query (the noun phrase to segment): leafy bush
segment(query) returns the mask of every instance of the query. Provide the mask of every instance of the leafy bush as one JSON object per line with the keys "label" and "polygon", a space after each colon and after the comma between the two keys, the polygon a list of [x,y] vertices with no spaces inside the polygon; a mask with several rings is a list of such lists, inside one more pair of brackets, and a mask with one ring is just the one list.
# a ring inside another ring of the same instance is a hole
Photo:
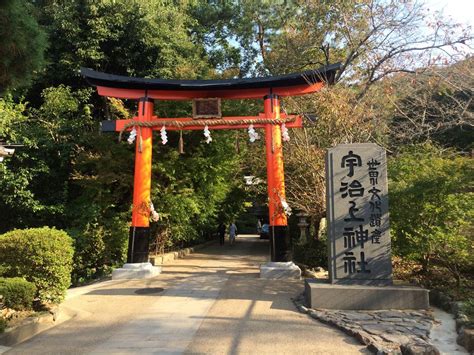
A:
{"label": "leafy bush", "polygon": [[4,332],[5,328],[6,330],[7,324],[7,320],[3,318],[0,317],[0,333]]}
{"label": "leafy bush", "polygon": [[73,230],[69,231],[74,241],[74,252],[72,278],[72,284],[76,286],[97,278],[104,276],[111,272],[112,267],[123,262],[126,255],[126,251],[128,239],[128,224],[122,221],[118,218],[112,218],[103,225],[96,222],[87,223],[82,231]]}
{"label": "leafy bush", "polygon": [[470,298],[463,302],[462,308],[462,312],[467,316],[469,321],[467,321],[469,322],[465,325],[470,328],[474,328],[474,298]]}
{"label": "leafy bush", "polygon": [[390,161],[389,169],[390,185],[390,213],[394,254],[421,264],[421,273],[429,273],[435,268],[443,267],[455,279],[458,288],[464,275],[468,275],[474,266],[473,234],[474,206],[473,184],[474,180],[474,160],[426,144],[407,149]]}
{"label": "leafy bush", "polygon": [[36,291],[35,285],[21,278],[0,278],[0,293],[3,297],[3,302],[6,307],[11,308],[17,310],[28,310],[32,308],[32,304]]}
{"label": "leafy bush", "polygon": [[66,289],[70,286],[73,253],[72,242],[71,238],[63,231],[47,227],[21,230],[16,230],[0,235],[0,269],[3,269],[3,276],[8,277],[22,277],[31,282],[36,286],[37,292],[36,296],[43,302],[51,302],[55,303],[59,302],[64,298]]}
{"label": "leafy bush", "polygon": [[315,240],[313,239],[306,243],[295,245],[294,250],[294,260],[298,263],[303,264],[311,268],[316,267],[323,267],[327,269],[328,263],[327,244],[326,240]]}
{"label": "leafy bush", "polygon": [[74,266],[72,274],[72,282],[75,286],[93,278],[106,263],[105,256],[104,228],[94,223],[86,226],[85,230],[77,234],[71,234],[74,240]]}

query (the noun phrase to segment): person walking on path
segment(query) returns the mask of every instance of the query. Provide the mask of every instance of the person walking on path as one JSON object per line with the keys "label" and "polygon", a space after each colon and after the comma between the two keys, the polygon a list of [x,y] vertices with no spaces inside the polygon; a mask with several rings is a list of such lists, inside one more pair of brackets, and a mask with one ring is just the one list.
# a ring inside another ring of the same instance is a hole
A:
{"label": "person walking on path", "polygon": [[229,228],[230,242],[231,246],[235,241],[235,240],[237,233],[237,228],[235,224],[236,223],[231,223],[230,227]]}
{"label": "person walking on path", "polygon": [[225,224],[222,222],[221,222],[218,227],[217,233],[218,231],[219,241],[220,245],[224,245],[224,241],[226,228]]}
{"label": "person walking on path", "polygon": [[262,225],[260,218],[259,218],[257,222],[257,234],[260,234],[261,233]]}

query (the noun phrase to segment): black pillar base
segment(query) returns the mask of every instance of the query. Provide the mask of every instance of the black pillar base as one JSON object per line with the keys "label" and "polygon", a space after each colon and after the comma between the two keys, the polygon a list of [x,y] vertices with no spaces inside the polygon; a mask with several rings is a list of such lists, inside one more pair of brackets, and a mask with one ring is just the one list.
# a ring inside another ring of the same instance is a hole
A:
{"label": "black pillar base", "polygon": [[149,247],[150,227],[130,227],[128,247],[127,258],[127,263],[143,263],[149,261]]}
{"label": "black pillar base", "polygon": [[272,262],[285,262],[292,261],[292,257],[290,239],[287,226],[270,226],[270,237],[271,259]]}

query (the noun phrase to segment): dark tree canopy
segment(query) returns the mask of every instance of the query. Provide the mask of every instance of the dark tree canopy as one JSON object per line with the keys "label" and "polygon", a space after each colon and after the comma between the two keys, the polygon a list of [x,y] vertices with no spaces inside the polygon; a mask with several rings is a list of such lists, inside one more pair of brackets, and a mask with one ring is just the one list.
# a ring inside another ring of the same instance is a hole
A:
{"label": "dark tree canopy", "polygon": [[3,0],[0,4],[0,94],[9,88],[12,89],[27,85],[42,66],[44,59],[43,55],[46,47],[46,37],[45,33],[39,26],[34,14],[35,8],[25,0]]}

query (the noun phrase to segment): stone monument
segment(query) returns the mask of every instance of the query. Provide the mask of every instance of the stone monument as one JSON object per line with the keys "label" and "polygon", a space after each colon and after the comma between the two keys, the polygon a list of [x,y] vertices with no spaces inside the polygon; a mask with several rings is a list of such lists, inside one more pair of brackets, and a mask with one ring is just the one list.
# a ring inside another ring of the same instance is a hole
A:
{"label": "stone monument", "polygon": [[326,160],[327,210],[329,249],[329,273],[331,283],[346,284],[392,285],[392,278],[388,204],[387,169],[385,150],[374,143],[351,145],[340,145],[328,151]]}
{"label": "stone monument", "polygon": [[326,183],[327,205],[329,273],[329,283],[313,282],[306,282],[306,298],[309,305],[314,308],[352,309],[421,308],[428,308],[428,290],[409,287],[393,287],[392,275],[388,204],[387,161],[384,148],[372,143],[362,144],[341,144],[328,150],[326,157]]}

